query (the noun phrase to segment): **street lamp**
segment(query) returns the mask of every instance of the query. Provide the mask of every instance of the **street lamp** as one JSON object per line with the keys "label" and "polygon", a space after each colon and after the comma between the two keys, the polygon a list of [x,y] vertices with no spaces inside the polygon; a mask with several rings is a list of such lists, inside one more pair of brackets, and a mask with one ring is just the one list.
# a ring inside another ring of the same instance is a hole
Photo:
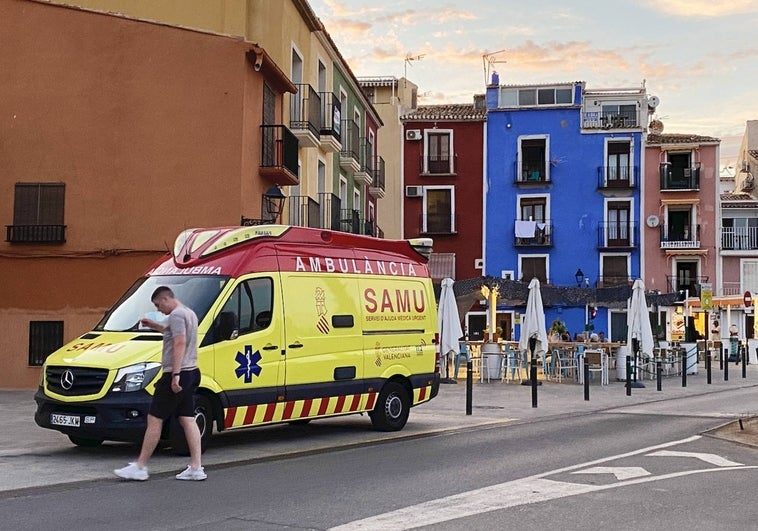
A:
{"label": "street lamp", "polygon": [[283,209],[285,197],[278,185],[274,184],[263,194],[264,217],[273,221],[277,220]]}
{"label": "street lamp", "polygon": [[578,287],[581,287],[583,282],[584,282],[585,276],[581,269],[579,268],[576,273],[575,275],[575,279]]}

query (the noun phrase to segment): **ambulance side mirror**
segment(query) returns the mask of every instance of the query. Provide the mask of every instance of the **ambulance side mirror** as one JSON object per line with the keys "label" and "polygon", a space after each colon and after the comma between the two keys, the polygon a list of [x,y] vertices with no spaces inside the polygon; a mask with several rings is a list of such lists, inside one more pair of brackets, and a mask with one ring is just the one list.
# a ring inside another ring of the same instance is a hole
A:
{"label": "ambulance side mirror", "polygon": [[217,322],[215,327],[216,331],[216,337],[220,340],[226,340],[235,339],[238,335],[237,315],[233,312],[221,312],[218,317]]}

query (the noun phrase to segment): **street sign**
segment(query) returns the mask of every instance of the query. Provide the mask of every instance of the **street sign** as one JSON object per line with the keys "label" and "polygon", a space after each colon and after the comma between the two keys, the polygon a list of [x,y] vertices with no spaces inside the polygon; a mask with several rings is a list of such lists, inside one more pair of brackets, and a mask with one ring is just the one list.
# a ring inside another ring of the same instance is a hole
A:
{"label": "street sign", "polygon": [[750,291],[746,291],[744,295],[744,306],[747,307],[751,307],[753,303],[752,299],[752,295]]}
{"label": "street sign", "polygon": [[712,285],[709,283],[702,283],[701,285],[700,298],[701,306],[704,311],[710,311],[712,308]]}

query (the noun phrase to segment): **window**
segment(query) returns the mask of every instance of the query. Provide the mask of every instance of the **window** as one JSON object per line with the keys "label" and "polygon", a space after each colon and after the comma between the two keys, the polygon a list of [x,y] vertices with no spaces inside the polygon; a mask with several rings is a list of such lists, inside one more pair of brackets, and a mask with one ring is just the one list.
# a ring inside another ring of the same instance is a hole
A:
{"label": "window", "polygon": [[435,130],[430,132],[426,131],[426,157],[423,168],[425,173],[432,174],[449,174],[453,173],[451,156],[452,148],[452,131],[443,131]]}
{"label": "window", "polygon": [[601,255],[602,265],[602,286],[607,287],[627,284],[629,279],[629,271],[628,267],[629,255]]}
{"label": "window", "polygon": [[64,208],[65,198],[65,183],[16,183],[15,188],[13,225],[8,227],[7,238],[8,242],[15,242],[38,243],[42,242],[57,243],[65,242]]}
{"label": "window", "polygon": [[607,147],[606,186],[611,187],[629,187],[631,182],[630,173],[630,155],[631,149],[630,142],[626,141],[622,142],[609,142]]}
{"label": "window", "polygon": [[63,346],[63,321],[31,321],[29,331],[29,351],[28,364],[31,366],[42,366],[48,355]]}
{"label": "window", "polygon": [[754,293],[758,290],[758,261],[754,260],[741,260],[742,268],[742,273],[741,275],[742,287],[741,291],[750,291]]}
{"label": "window", "polygon": [[422,232],[429,233],[440,233],[447,234],[455,232],[454,215],[454,189],[451,187],[425,187],[424,192],[424,203],[423,207],[424,211],[422,228]]}
{"label": "window", "polygon": [[685,152],[667,152],[667,161],[661,164],[661,190],[694,189],[699,189],[699,181],[700,163],[692,163],[692,154],[689,150]]}
{"label": "window", "polygon": [[520,269],[520,277],[522,281],[527,282],[531,281],[532,278],[537,278],[543,284],[547,284],[547,256],[531,256],[519,255]]}
{"label": "window", "polygon": [[602,104],[601,121],[602,125],[607,128],[612,128],[637,127],[637,108],[636,104]]}
{"label": "window", "polygon": [[614,201],[608,203],[607,210],[607,222],[606,245],[610,247],[616,246],[617,247],[621,246],[625,247],[631,245],[631,225],[630,221],[631,211],[631,204],[627,201]]}
{"label": "window", "polygon": [[544,223],[546,221],[547,199],[546,197],[531,197],[529,198],[520,198],[520,206],[521,220],[535,221]]}
{"label": "window", "polygon": [[547,167],[547,138],[519,138],[519,170],[520,182],[543,182],[548,180]]}
{"label": "window", "polygon": [[236,288],[224,305],[214,324],[214,340],[218,341],[231,337],[231,332],[236,330],[239,336],[268,328],[272,319],[273,284],[271,278],[257,278],[243,281]]}
{"label": "window", "polygon": [[499,107],[538,106],[571,105],[573,102],[573,89],[570,87],[545,87],[541,88],[501,88],[500,95]]}

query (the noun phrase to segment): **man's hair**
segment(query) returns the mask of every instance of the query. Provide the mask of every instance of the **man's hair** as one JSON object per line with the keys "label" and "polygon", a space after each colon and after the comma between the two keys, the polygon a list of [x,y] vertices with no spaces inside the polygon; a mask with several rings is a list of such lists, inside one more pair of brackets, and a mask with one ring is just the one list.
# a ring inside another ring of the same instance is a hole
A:
{"label": "man's hair", "polygon": [[173,291],[169,287],[165,286],[161,286],[156,288],[151,297],[151,301],[154,301],[160,297],[164,296],[168,296],[170,298],[175,298]]}

